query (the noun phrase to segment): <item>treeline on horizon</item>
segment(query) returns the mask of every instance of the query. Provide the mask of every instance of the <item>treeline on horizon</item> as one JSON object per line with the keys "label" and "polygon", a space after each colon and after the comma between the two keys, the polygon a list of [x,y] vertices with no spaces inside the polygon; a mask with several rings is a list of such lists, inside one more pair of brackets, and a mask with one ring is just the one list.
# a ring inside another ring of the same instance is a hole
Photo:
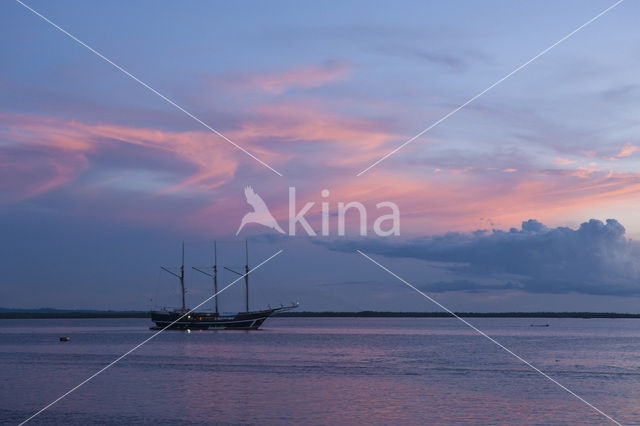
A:
{"label": "treeline on horizon", "polygon": [[[62,319],[85,318],[150,318],[150,311],[122,311],[72,310],[40,309],[31,311],[20,309],[13,310],[9,309],[0,309],[0,319]],[[457,316],[474,318],[582,318],[586,319],[595,318],[640,318],[640,314],[605,312],[607,313],[597,312],[455,312]],[[410,318],[451,318],[452,314],[445,312],[394,312],[372,311],[348,312],[336,312],[332,311],[316,312],[302,311],[300,312],[288,312],[276,313],[272,317],[329,317]]]}

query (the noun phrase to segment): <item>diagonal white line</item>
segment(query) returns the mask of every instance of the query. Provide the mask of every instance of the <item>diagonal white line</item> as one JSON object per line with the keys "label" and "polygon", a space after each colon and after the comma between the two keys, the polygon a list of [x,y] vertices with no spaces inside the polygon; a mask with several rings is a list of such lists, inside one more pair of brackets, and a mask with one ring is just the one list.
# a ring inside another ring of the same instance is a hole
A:
{"label": "diagonal white line", "polygon": [[246,276],[283,252],[282,249],[277,252],[257,265],[253,269],[236,279],[216,293],[209,297],[174,321],[138,344],[92,375],[53,401],[42,408],[31,416],[20,423],[19,426],[23,425],[54,405],[79,388],[133,352],[166,330],[174,324],[206,303],[242,279]]}
{"label": "diagonal white line", "polygon": [[476,327],[452,311],[396,274],[361,251],[355,250],[360,254],[367,259],[418,293],[432,302],[451,315],[459,320],[479,334],[486,338],[517,359],[525,364],[581,401],[614,423],[621,426],[619,422],[614,419],[556,380],[536,367],[531,363],[509,349],[505,346]]}
{"label": "diagonal white line", "polygon": [[185,114],[200,124],[252,158],[278,175],[283,176],[280,172],[261,160],[245,149],[228,138],[223,134],[204,122],[196,116],[188,111],[135,76],[93,48],[88,45],[35,10],[19,0],[15,1],[24,7],[57,29],[69,37],[76,42],[83,46],[102,59],[113,66],[124,74],[129,77]]}
{"label": "diagonal white line", "polygon": [[369,166],[355,176],[360,176],[372,168],[403,148],[441,123],[471,103],[524,68],[584,28],[589,25],[624,1],[625,0],[618,0],[618,1],[589,20],[524,63],[471,98],[451,111],[441,118],[385,155]]}

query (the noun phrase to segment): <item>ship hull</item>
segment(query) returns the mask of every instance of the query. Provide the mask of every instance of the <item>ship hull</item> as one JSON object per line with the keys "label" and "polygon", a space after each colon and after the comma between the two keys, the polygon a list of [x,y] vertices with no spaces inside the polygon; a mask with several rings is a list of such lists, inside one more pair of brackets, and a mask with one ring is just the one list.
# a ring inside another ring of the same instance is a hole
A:
{"label": "ship hull", "polygon": [[244,312],[231,315],[217,315],[213,313],[206,313],[190,312],[185,316],[184,312],[178,311],[158,311],[152,312],[151,318],[156,325],[150,329],[156,329],[199,330],[214,330],[218,329],[245,330],[257,330],[269,316],[276,312],[286,308],[274,308],[260,311]]}

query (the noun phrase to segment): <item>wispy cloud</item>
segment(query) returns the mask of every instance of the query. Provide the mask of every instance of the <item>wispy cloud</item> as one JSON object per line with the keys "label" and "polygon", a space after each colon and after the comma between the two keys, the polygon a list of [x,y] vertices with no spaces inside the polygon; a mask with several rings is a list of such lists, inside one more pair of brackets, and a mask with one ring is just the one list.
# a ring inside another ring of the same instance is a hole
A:
{"label": "wispy cloud", "polygon": [[628,157],[632,155],[636,152],[640,151],[640,146],[634,145],[630,143],[626,143],[622,149],[617,153],[611,156],[604,158],[610,161],[614,161],[623,158]]}
{"label": "wispy cloud", "polygon": [[30,172],[33,183],[24,188],[17,175],[5,181],[11,188],[12,192],[21,194],[18,198],[29,198],[69,183],[82,169],[88,166],[90,158],[114,150],[123,145],[132,145],[144,148],[150,157],[165,152],[193,165],[194,171],[188,176],[180,180],[167,190],[189,187],[214,188],[228,182],[235,172],[239,162],[232,150],[215,140],[215,136],[202,131],[175,132],[108,124],[93,124],[47,117],[0,114],[0,137],[7,142],[0,148],[5,172],[18,174],[21,170]]}
{"label": "wispy cloud", "polygon": [[333,61],[324,65],[318,66],[304,66],[281,71],[264,72],[224,78],[216,78],[212,80],[214,84],[231,88],[235,90],[248,91],[259,91],[274,95],[278,95],[290,90],[297,89],[308,89],[323,86],[335,81],[345,78],[348,73],[353,69],[351,65],[343,61]]}
{"label": "wispy cloud", "polygon": [[82,171],[88,167],[89,161],[84,153],[72,151],[62,151],[54,149],[45,149],[30,147],[2,147],[0,151],[0,189],[3,195],[0,201],[22,201],[43,194],[68,184],[76,179]]}
{"label": "wispy cloud", "polygon": [[396,140],[400,137],[388,129],[385,123],[368,119],[351,117],[332,113],[300,101],[289,101],[262,105],[254,109],[254,117],[240,124],[238,129],[228,131],[236,139],[255,143],[268,141],[288,144],[300,148],[313,144],[317,150],[325,152],[319,159],[317,153],[310,158],[300,155],[300,160],[313,160],[318,167],[318,160],[323,160],[327,167],[350,165],[374,157],[384,150],[385,145]]}
{"label": "wispy cloud", "polygon": [[575,163],[575,160],[573,160],[565,158],[560,157],[556,157],[555,159],[554,157],[554,164],[562,166],[570,165]]}
{"label": "wispy cloud", "polygon": [[486,61],[486,57],[477,50],[468,50],[464,52],[453,51],[452,47],[437,49],[430,49],[417,46],[398,44],[386,44],[377,49],[381,53],[402,59],[413,58],[444,68],[451,72],[459,72],[466,71],[470,66],[470,62],[479,60]]}

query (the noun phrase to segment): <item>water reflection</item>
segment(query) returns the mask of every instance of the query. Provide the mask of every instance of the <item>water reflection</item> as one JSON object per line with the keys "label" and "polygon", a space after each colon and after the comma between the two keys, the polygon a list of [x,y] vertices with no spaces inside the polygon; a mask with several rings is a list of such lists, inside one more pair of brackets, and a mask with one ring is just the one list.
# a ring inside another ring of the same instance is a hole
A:
{"label": "water reflection", "polygon": [[[555,423],[603,423],[603,417],[454,319],[391,319],[273,318],[258,332],[166,332],[55,406],[38,420],[44,423],[84,424],[98,422],[113,424],[155,423],[284,423],[295,422],[352,424],[357,423]],[[629,424],[640,421],[637,401],[640,396],[640,333],[636,320],[604,320],[552,319],[548,328],[529,327],[529,319],[484,319],[476,319],[472,322],[618,420]],[[14,320],[0,323],[0,374],[3,379],[0,391],[0,421],[15,424],[76,384],[149,335],[147,321],[136,319],[104,320]],[[61,334],[73,337],[67,344],[56,340]]]}

